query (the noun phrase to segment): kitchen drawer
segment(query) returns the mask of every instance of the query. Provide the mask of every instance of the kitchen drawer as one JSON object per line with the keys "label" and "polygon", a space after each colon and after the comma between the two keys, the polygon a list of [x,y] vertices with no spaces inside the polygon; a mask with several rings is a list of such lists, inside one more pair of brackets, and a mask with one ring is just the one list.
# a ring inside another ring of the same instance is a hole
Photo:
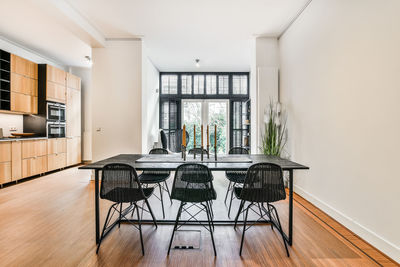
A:
{"label": "kitchen drawer", "polygon": [[22,158],[24,159],[41,156],[47,155],[47,140],[45,139],[43,140],[28,140],[22,141]]}
{"label": "kitchen drawer", "polygon": [[47,144],[47,153],[50,154],[61,153],[65,153],[66,151],[66,138],[49,138]]}
{"label": "kitchen drawer", "polygon": [[35,157],[22,160],[22,175],[24,178],[47,172],[47,156],[37,156],[39,157]]}
{"label": "kitchen drawer", "polygon": [[0,184],[2,184],[7,183],[11,181],[11,162],[3,162],[1,163],[0,164]]}
{"label": "kitchen drawer", "polygon": [[64,168],[66,165],[66,153],[55,153],[57,154],[52,154],[48,155],[48,171],[56,170],[57,169]]}
{"label": "kitchen drawer", "polygon": [[0,142],[0,162],[10,162],[11,160],[11,142]]}

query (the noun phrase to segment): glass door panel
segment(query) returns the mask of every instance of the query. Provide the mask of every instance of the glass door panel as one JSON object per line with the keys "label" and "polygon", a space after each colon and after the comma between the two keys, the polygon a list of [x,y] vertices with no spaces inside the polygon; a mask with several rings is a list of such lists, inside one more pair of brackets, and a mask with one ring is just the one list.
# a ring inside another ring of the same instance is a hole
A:
{"label": "glass door panel", "polygon": [[192,148],[194,147],[194,125],[196,125],[196,147],[200,147],[201,145],[201,129],[200,129],[202,122],[202,108],[203,104],[201,103],[204,101],[196,101],[187,100],[183,101],[183,120],[182,124],[186,126],[186,131],[188,132],[189,136],[189,141],[187,145],[187,151]]}
{"label": "glass door panel", "polygon": [[228,142],[227,141],[228,137],[227,133],[228,125],[228,101],[211,101],[207,103],[208,105],[208,123],[210,126],[210,146],[212,146],[211,151],[214,151],[215,130],[214,125],[217,125],[217,151],[219,154],[223,154],[227,153],[227,146]]}

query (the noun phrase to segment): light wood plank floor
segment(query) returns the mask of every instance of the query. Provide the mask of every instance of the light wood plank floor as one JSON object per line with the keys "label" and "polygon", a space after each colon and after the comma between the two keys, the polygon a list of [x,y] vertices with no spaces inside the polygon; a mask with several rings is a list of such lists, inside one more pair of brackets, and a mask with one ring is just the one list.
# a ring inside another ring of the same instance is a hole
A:
{"label": "light wood plank floor", "polygon": [[[143,231],[146,255],[142,257],[138,231],[128,224],[123,224],[120,229],[115,228],[103,242],[99,254],[95,253],[96,247],[94,236],[94,184],[90,180],[90,171],[71,168],[63,171],[0,189],[0,266],[193,266],[362,266],[378,266],[377,262],[368,257],[354,242],[349,242],[347,238],[318,218],[319,209],[309,210],[312,205],[297,196],[294,208],[294,243],[290,250],[291,256],[287,259],[280,235],[267,225],[255,226],[247,232],[242,257],[238,256],[242,226],[236,231],[231,226],[217,226],[215,230],[215,239],[218,256],[214,257],[209,233],[203,229],[201,250],[184,251],[172,249],[170,257],[167,257],[167,247],[173,226],[159,226],[157,230],[151,225],[143,225]],[[223,173],[216,173],[216,186],[220,197],[214,202],[216,213],[227,213],[227,209],[223,203],[224,191],[227,184]],[[276,204],[284,225],[287,226],[287,200]],[[101,201],[101,213],[103,222],[109,205],[107,201]],[[157,217],[161,216],[157,201],[152,199],[151,202]],[[174,214],[165,194],[167,217]],[[380,254],[376,252],[388,265],[395,264]]]}

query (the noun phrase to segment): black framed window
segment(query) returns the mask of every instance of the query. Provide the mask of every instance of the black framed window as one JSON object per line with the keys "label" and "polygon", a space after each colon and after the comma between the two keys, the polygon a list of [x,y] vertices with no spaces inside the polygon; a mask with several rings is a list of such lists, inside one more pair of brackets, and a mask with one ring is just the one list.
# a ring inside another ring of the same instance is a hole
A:
{"label": "black framed window", "polygon": [[163,75],[161,79],[161,93],[164,94],[177,94],[178,92],[178,75]]}
{"label": "black framed window", "polygon": [[206,75],[206,94],[209,95],[213,95],[217,94],[217,75]]}
{"label": "black framed window", "polygon": [[229,121],[229,147],[240,146],[249,148],[250,140],[250,111],[249,88],[249,72],[234,73],[228,72],[160,72],[160,126],[166,134],[169,148],[177,130],[181,128],[181,107],[183,99],[222,99],[229,100],[230,104]]}
{"label": "black framed window", "polygon": [[204,94],[204,86],[205,84],[204,75],[194,75],[194,79],[193,94]]}

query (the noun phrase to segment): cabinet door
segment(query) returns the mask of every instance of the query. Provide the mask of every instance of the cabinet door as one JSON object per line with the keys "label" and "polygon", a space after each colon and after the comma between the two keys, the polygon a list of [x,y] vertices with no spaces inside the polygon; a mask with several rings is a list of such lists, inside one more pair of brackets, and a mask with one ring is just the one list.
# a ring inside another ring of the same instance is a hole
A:
{"label": "cabinet door", "polygon": [[37,114],[38,108],[38,97],[33,96],[29,95],[12,92],[11,93],[11,111],[13,111],[31,114]]}
{"label": "cabinet door", "polygon": [[73,89],[77,90],[81,90],[81,79],[73,74],[67,73],[67,87]]}
{"label": "cabinet door", "polygon": [[0,162],[7,162],[11,161],[11,142],[0,142]]}
{"label": "cabinet door", "polygon": [[46,69],[47,75],[47,81],[49,81],[60,84],[61,85],[66,86],[66,72],[62,70],[57,68],[50,65],[47,65]]}
{"label": "cabinet door", "polygon": [[47,81],[46,90],[46,100],[58,102],[63,103],[67,102],[66,101],[66,87],[63,85],[58,84],[53,82]]}
{"label": "cabinet door", "polygon": [[2,184],[7,183],[11,181],[11,162],[3,162],[1,163],[0,164],[0,184]]}
{"label": "cabinet door", "polygon": [[11,56],[11,72],[15,73],[34,79],[38,79],[38,65],[35,63],[23,58],[13,54]]}
{"label": "cabinet door", "polygon": [[48,171],[56,170],[57,169],[64,168],[66,165],[66,153],[56,153],[58,154],[54,154],[48,155]]}
{"label": "cabinet door", "polygon": [[67,97],[66,110],[67,136],[70,137],[81,136],[81,91],[75,90],[76,89],[67,88]]}
{"label": "cabinet door", "polygon": [[67,152],[66,151],[66,138],[52,138],[47,140],[47,150],[48,154],[63,153]]}
{"label": "cabinet door", "polygon": [[47,140],[43,139],[45,140],[30,140],[22,141],[22,157],[23,159],[47,155]]}
{"label": "cabinet door", "polygon": [[67,166],[73,165],[81,163],[81,137],[69,137],[71,138],[67,138]]}
{"label": "cabinet door", "polygon": [[34,96],[38,96],[38,81],[34,79],[29,78],[19,74],[13,73],[11,73],[11,91],[13,92],[30,95]]}
{"label": "cabinet door", "polygon": [[41,157],[37,157],[25,159],[22,160],[22,173],[23,177],[28,177],[47,172],[47,156],[39,156]]}
{"label": "cabinet door", "polygon": [[12,172],[12,180],[18,180],[22,178],[22,142],[20,141],[13,141],[12,144],[12,160],[11,164],[12,168],[11,174]]}

